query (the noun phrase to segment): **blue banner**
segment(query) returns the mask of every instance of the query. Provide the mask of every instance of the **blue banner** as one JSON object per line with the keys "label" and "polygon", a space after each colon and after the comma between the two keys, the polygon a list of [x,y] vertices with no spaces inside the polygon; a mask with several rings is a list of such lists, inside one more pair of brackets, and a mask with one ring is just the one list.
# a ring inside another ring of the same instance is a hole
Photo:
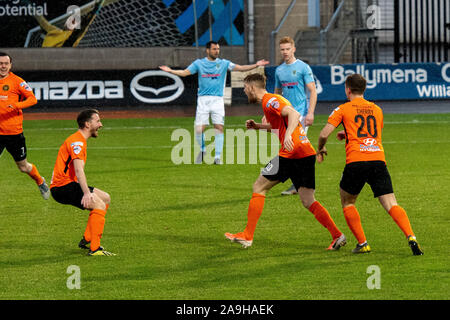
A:
{"label": "blue banner", "polygon": [[[355,73],[363,75],[367,81],[367,88],[365,94],[365,98],[372,101],[391,100],[450,99],[450,63],[404,63],[402,64],[359,64],[316,66],[310,66],[313,72],[315,77],[318,94],[318,101],[339,101],[346,100],[345,91],[345,80],[348,75]],[[267,79],[267,90],[273,93],[275,81],[274,82],[275,67],[266,67],[265,72]]]}

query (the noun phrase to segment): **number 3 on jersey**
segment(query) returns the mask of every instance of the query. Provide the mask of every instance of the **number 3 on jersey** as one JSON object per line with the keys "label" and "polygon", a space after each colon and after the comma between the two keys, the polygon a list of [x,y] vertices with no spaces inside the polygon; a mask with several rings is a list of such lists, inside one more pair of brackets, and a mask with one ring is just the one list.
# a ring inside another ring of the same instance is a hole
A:
{"label": "number 3 on jersey", "polygon": [[[359,138],[366,137],[369,135],[374,138],[378,137],[376,118],[372,115],[368,115],[365,119],[365,117],[359,114],[357,116],[356,114],[355,119],[354,118],[355,123],[359,125],[359,127],[357,131],[357,135]],[[363,133],[366,132],[368,133]]]}

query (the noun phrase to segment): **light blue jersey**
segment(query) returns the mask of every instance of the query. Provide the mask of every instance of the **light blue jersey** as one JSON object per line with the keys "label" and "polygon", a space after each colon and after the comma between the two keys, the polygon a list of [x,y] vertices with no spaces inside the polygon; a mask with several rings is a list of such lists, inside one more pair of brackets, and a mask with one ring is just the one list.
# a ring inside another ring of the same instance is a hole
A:
{"label": "light blue jersey", "polygon": [[206,58],[196,60],[187,68],[191,74],[198,73],[198,84],[199,82],[198,95],[201,96],[223,96],[225,84],[226,82],[227,70],[234,70],[235,64],[230,61],[225,59],[221,59],[217,58],[216,60],[212,61]]}
{"label": "light blue jersey", "polygon": [[295,109],[303,116],[307,114],[309,105],[308,100],[309,100],[306,94],[306,84],[313,82],[314,78],[312,71],[309,65],[298,59],[294,63],[288,64],[284,63],[277,67],[275,73],[275,88],[282,88],[282,96],[289,100]]}

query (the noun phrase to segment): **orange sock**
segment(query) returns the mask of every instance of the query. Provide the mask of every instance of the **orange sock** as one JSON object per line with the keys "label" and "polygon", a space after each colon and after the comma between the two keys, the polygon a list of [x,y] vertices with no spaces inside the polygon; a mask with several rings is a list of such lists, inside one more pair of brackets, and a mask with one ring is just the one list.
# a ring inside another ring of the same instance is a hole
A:
{"label": "orange sock", "polygon": [[315,201],[309,208],[309,210],[315,217],[318,222],[323,226],[328,229],[328,230],[332,236],[333,239],[337,238],[342,235],[342,233],[337,227],[329,214],[329,213],[326,208],[325,208],[317,201]]}
{"label": "orange sock", "polygon": [[92,220],[91,218],[92,214],[89,214],[89,216],[86,228],[83,237],[84,235],[84,239],[88,242],[92,241],[91,240],[91,238],[90,225]]}
{"label": "orange sock", "polygon": [[42,184],[44,180],[43,179],[39,173],[35,165],[34,164],[30,164],[32,165],[32,170],[27,174],[38,184],[36,185],[40,185]]}
{"label": "orange sock", "polygon": [[400,228],[407,238],[410,235],[414,236],[413,230],[412,230],[409,219],[405,211],[401,206],[395,205],[389,210],[390,217],[391,216],[395,222]]}
{"label": "orange sock", "polygon": [[[92,220],[91,217],[92,216],[90,213],[88,220],[86,228],[84,234],[84,239],[88,242],[90,242],[91,241],[91,237],[90,224]],[[105,214],[109,207],[109,204],[106,204],[105,213]]]}
{"label": "orange sock", "polygon": [[262,213],[264,205],[265,199],[265,195],[260,194],[256,193],[253,193],[249,204],[248,211],[248,218],[247,225],[244,231],[244,235],[247,240],[253,240],[253,238],[257,223]]}
{"label": "orange sock", "polygon": [[106,211],[98,209],[95,209],[90,212],[90,216],[88,221],[88,225],[90,230],[91,240],[90,251],[94,251],[98,249],[100,245],[100,240],[102,236],[103,231],[105,222],[105,217]]}
{"label": "orange sock", "polygon": [[352,205],[347,207],[343,208],[345,218],[348,225],[357,240],[359,244],[366,242],[366,238],[361,224],[360,216],[355,206]]}

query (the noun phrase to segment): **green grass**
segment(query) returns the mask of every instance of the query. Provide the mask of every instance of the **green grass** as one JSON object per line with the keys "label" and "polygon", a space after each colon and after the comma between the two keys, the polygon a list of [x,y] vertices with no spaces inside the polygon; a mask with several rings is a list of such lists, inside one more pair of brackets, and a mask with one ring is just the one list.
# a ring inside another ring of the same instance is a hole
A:
{"label": "green grass", "polygon": [[[364,187],[357,204],[372,252],[363,256],[350,253],[356,242],[345,222],[340,205],[338,186],[345,161],[344,145],[333,138],[328,145],[329,155],[324,163],[316,166],[316,198],[329,210],[337,225],[348,236],[349,244],[338,252],[325,251],[331,240],[328,233],[300,203],[298,197],[281,197],[280,192],[288,187],[288,183],[278,185],[268,194],[263,213],[257,227],[253,246],[245,250],[225,240],[223,233],[242,231],[245,226],[247,210],[252,185],[264,164],[174,165],[171,161],[171,149],[179,142],[170,140],[172,131],[177,127],[192,130],[193,118],[103,120],[104,127],[98,139],[88,140],[88,160],[85,168],[89,184],[111,193],[112,203],[107,215],[102,245],[118,255],[114,257],[89,257],[77,246],[86,225],[88,212],[42,199],[33,180],[18,171],[9,153],[5,152],[0,159],[0,269],[0,299],[259,299],[450,299],[449,289],[450,129],[450,114],[428,115],[385,115],[383,138],[389,167],[398,201],[407,211],[414,230],[425,252],[424,256],[413,256],[401,231],[373,197],[369,187]],[[24,125],[28,149],[28,160],[36,165],[43,176],[50,180],[58,148],[66,137],[74,131],[75,121],[27,121]],[[79,266],[81,273],[81,290],[69,290],[66,285],[68,277],[67,268],[72,265]],[[366,282],[369,277],[367,267],[377,265],[381,272],[381,289],[369,290]],[[318,134],[326,120],[326,116],[318,116],[308,135],[316,148]],[[248,117],[227,117],[228,128],[239,128]]]}

